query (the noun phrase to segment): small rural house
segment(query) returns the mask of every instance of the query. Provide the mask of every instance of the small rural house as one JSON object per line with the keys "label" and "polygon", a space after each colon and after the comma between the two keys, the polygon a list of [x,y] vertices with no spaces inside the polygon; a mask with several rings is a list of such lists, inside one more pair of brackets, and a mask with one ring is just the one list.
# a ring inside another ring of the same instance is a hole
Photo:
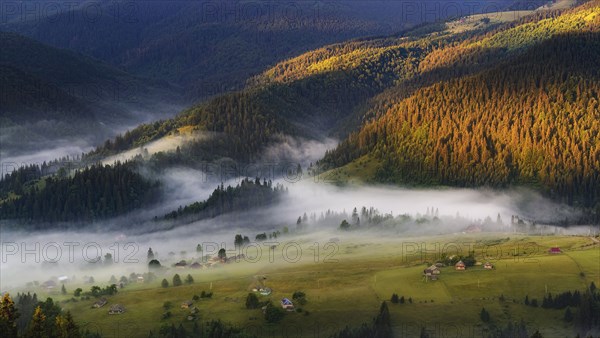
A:
{"label": "small rural house", "polygon": [[95,302],[92,306],[92,308],[98,308],[102,307],[107,304],[107,299],[105,298],[100,298],[99,300]]}
{"label": "small rural house", "polygon": [[174,267],[179,268],[185,268],[187,266],[187,262],[185,260],[181,260],[180,262],[174,264]]}
{"label": "small rural house", "polygon": [[48,290],[54,289],[57,285],[57,283],[56,282],[52,280],[48,280],[41,284],[42,287]]}
{"label": "small rural house", "polygon": [[552,254],[558,254],[562,253],[561,249],[558,247],[553,247],[549,249],[549,253]]}
{"label": "small rural house", "polygon": [[183,309],[187,309],[192,307],[193,303],[193,301],[189,300],[188,301],[184,301],[181,305],[182,310]]}
{"label": "small rural house", "polygon": [[436,265],[433,265],[428,268],[425,270],[429,270],[432,274],[437,275],[438,275],[442,272],[441,271]]}
{"label": "small rural house", "polygon": [[481,226],[476,224],[471,224],[473,225],[469,225],[465,230],[466,233],[478,233],[482,232],[482,230]]}
{"label": "small rural house", "polygon": [[110,315],[117,314],[122,314],[125,312],[125,308],[121,305],[120,304],[116,304],[111,306],[108,312]]}
{"label": "small rural house", "polygon": [[423,273],[424,276],[426,280],[436,280],[438,279],[437,275],[433,274],[429,269],[425,269]]}
{"label": "small rural house", "polygon": [[437,280],[438,278],[438,276],[441,272],[439,268],[437,266],[433,265],[423,271],[423,275],[424,275],[426,279],[433,280]]}
{"label": "small rural house", "polygon": [[294,307],[293,302],[286,298],[284,298],[281,300],[281,304],[282,308],[288,311],[294,311]]}
{"label": "small rural house", "polygon": [[493,269],[493,265],[489,262],[487,262],[483,265],[484,269],[488,269],[489,270]]}
{"label": "small rural house", "polygon": [[466,270],[466,266],[462,260],[458,262],[455,265],[455,269],[458,270]]}

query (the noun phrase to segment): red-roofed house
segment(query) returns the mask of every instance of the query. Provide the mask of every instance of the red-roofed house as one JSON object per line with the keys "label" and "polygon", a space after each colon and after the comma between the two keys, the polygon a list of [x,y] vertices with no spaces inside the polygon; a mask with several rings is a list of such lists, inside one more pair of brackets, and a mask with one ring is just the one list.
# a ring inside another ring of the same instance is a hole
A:
{"label": "red-roofed house", "polygon": [[549,253],[554,254],[558,254],[562,253],[561,249],[558,247],[553,247],[549,249]]}

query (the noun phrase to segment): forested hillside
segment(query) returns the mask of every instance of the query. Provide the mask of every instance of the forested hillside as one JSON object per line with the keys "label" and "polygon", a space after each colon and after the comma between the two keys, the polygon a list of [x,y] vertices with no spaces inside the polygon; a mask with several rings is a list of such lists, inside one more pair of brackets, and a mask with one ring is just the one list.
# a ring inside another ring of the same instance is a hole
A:
{"label": "forested hillside", "polygon": [[[596,169],[600,166],[600,150],[597,143],[600,113],[598,99],[600,92],[600,3],[595,1],[556,17],[524,25],[535,29],[526,29],[521,26],[486,37],[475,43],[485,46],[491,41],[504,41],[488,45],[486,49],[506,48],[517,45],[532,46],[523,54],[513,56],[490,68],[473,75],[441,82],[419,90],[409,97],[386,106],[378,106],[379,111],[371,114],[382,117],[369,122],[326,156],[322,163],[325,167],[338,167],[366,155],[382,163],[373,180],[383,182],[436,185],[507,187],[511,185],[522,184],[537,187],[549,195],[573,204],[591,206],[598,202],[600,195],[600,178]],[[514,29],[521,34],[508,34]],[[472,50],[465,48],[467,56]]]}
{"label": "forested hillside", "polygon": [[[221,95],[188,109],[173,119],[140,126],[108,142],[88,155],[93,157],[110,155],[117,152],[137,147],[170,134],[177,133],[179,128],[190,127],[196,130],[222,133],[227,136],[216,144],[197,144],[187,148],[192,156],[207,153],[206,147],[211,147],[213,155],[231,157],[238,160],[248,160],[258,157],[266,146],[280,140],[282,136],[287,135],[318,139],[333,132],[344,135],[349,129],[357,125],[356,117],[371,98],[402,81],[413,79],[418,73],[419,62],[430,52],[432,44],[444,45],[469,38],[475,32],[468,32],[463,34],[421,35],[371,39],[328,46],[281,63],[251,79],[249,87],[242,91]],[[433,29],[444,29],[435,24]]]}
{"label": "forested hillside", "polygon": [[[178,133],[181,128],[213,132],[224,137],[182,147],[181,155],[185,160],[170,159],[188,163],[199,158],[229,157],[245,161],[258,158],[266,146],[278,142],[286,135],[317,139],[330,135],[344,137],[363,123],[380,115],[379,109],[410,96],[415,90],[442,81],[474,73],[493,66],[502,60],[528,49],[526,44],[519,48],[492,47],[482,51],[470,47],[497,35],[509,35],[516,30],[523,31],[522,26],[541,23],[546,18],[557,18],[565,10],[539,11],[514,23],[480,21],[476,28],[456,33],[450,32],[445,23],[425,24],[394,36],[359,40],[326,46],[279,63],[248,81],[248,87],[241,91],[218,96],[182,112],[177,118],[138,127],[108,142],[88,155],[93,159],[140,146],[168,135]],[[465,58],[453,59],[451,52],[448,61],[441,56],[447,50],[452,51],[464,45]],[[542,40],[553,34],[539,35],[535,29],[530,40]],[[572,21],[578,24],[584,20],[580,10]],[[571,31],[561,24],[554,30],[559,33]],[[552,26],[552,22],[543,24]]]}
{"label": "forested hillside", "polygon": [[159,195],[158,183],[145,178],[137,172],[135,161],[127,163],[117,163],[111,166],[95,165],[75,172],[72,176],[68,176],[65,170],[61,169],[56,176],[47,176],[47,167],[35,165],[24,167],[9,174],[0,182],[0,191],[2,200],[0,204],[0,219],[16,219],[26,222],[35,222],[35,226],[41,227],[43,223],[64,222],[78,222],[98,220],[116,216],[156,201]]}
{"label": "forested hillside", "polygon": [[[508,187],[524,185],[538,189],[550,196],[575,205],[594,206],[600,198],[598,172],[600,151],[596,141],[598,126],[600,2],[593,1],[572,9],[539,11],[515,22],[502,23],[479,19],[474,28],[455,33],[444,23],[423,25],[394,36],[360,40],[327,46],[280,63],[249,80],[245,90],[220,95],[186,110],[175,118],[142,125],[106,143],[83,157],[86,164],[125,150],[144,147],[149,142],[188,132],[207,132],[208,137],[182,145],[175,151],[143,157],[153,170],[181,165],[195,167],[201,162],[229,158],[239,161],[259,160],[266,148],[289,136],[318,140],[327,135],[344,136],[345,140],[319,163],[321,171],[368,161],[376,169],[362,172],[367,181],[432,186],[436,185]],[[121,213],[146,202],[133,198],[127,204],[119,192],[106,206],[93,203],[81,207],[73,214],[49,215],[38,213],[41,220],[75,220],[100,218]],[[23,217],[34,205],[35,188],[11,190],[4,190],[4,218]],[[173,213],[171,217],[184,216],[181,210]]]}

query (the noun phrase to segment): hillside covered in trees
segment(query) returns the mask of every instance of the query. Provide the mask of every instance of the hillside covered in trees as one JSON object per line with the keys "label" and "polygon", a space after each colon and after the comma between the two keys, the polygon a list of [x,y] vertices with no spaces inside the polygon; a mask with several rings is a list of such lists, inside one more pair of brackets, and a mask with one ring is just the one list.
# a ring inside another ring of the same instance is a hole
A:
{"label": "hillside covered in trees", "polygon": [[47,175],[47,166],[32,165],[27,167],[23,167],[8,174],[0,182],[0,219],[16,219],[37,224],[61,222],[78,222],[99,220],[119,215],[156,201],[159,195],[158,183],[147,179],[137,172],[135,161],[111,165],[95,165],[76,171],[70,176],[64,168],[59,169],[55,175]]}
{"label": "hillside covered in trees", "polygon": [[287,192],[287,188],[280,184],[273,186],[270,180],[261,182],[259,178],[252,180],[245,178],[236,187],[230,186],[224,187],[222,184],[212,192],[208,199],[187,205],[164,215],[163,219],[168,220],[196,220],[215,217],[230,212],[245,211],[260,207],[270,206],[280,201],[281,197]]}
{"label": "hillside covered in trees", "polygon": [[[434,52],[440,57],[459,59],[472,52],[471,46],[482,46],[482,52],[501,50],[503,54],[519,45],[523,52],[511,54],[496,64],[473,74],[442,81],[419,89],[407,98],[397,99],[392,90],[377,97],[383,104],[374,104],[370,115],[379,117],[367,122],[320,162],[326,168],[339,167],[363,157],[380,163],[373,181],[407,184],[504,187],[519,184],[537,187],[549,195],[575,205],[592,206],[600,200],[600,180],[597,170],[600,165],[600,150],[596,141],[599,125],[600,110],[598,99],[600,92],[600,2],[594,1],[563,13],[500,31],[450,48],[453,53]],[[421,67],[433,67],[424,61]],[[440,64],[455,62],[448,59]]]}
{"label": "hillside covered in trees", "polygon": [[[341,137],[343,142],[318,163],[320,171],[369,162],[377,169],[365,173],[367,181],[426,186],[494,187],[499,188],[523,185],[535,188],[552,197],[574,205],[592,207],[600,200],[598,175],[599,151],[595,136],[598,130],[599,52],[600,3],[596,0],[568,9],[534,11],[532,15],[510,22],[479,20],[474,28],[455,33],[444,23],[422,25],[393,36],[358,40],[326,46],[279,63],[250,79],[243,90],[214,97],[184,111],[175,118],[141,125],[111,140],[84,156],[84,162],[89,163],[126,150],[143,147],[150,142],[187,132],[202,132],[212,136],[184,144],[172,152],[161,152],[143,159],[155,169],[180,165],[195,167],[201,162],[229,158],[238,161],[262,160],[264,150],[289,136],[315,140],[328,136]],[[92,203],[71,215],[63,208],[39,219],[45,220],[83,220],[114,215],[130,209],[122,194],[105,205]],[[21,217],[37,206],[28,197],[40,187],[34,185],[22,193],[19,184],[4,189],[4,217]],[[166,215],[174,218],[206,208],[203,201]],[[131,206],[146,203],[133,197]]]}
{"label": "hillside covered in trees", "polygon": [[[400,82],[409,80],[420,84],[418,66],[435,45],[443,46],[470,38],[476,32],[467,32],[463,34],[423,34],[420,28],[407,31],[405,35],[353,41],[327,46],[280,63],[249,80],[247,87],[243,90],[218,96],[185,110],[173,119],[142,125],[119,136],[88,154],[91,159],[142,146],[147,143],[177,133],[183,128],[227,135],[216,143],[206,142],[182,148],[183,152],[193,157],[209,154],[245,161],[260,158],[261,153],[267,146],[280,142],[285,135],[319,140],[328,135],[345,135],[362,121],[366,105],[372,98]],[[485,32],[495,26],[490,25],[482,28]],[[443,29],[434,24],[434,29]]]}

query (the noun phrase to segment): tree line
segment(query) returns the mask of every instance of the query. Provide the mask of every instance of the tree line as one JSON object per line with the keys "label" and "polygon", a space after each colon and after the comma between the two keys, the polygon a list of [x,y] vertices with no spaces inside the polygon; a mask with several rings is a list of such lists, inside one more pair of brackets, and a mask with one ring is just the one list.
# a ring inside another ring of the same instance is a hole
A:
{"label": "tree line", "polygon": [[164,220],[191,219],[195,219],[212,218],[225,213],[229,212],[250,210],[257,207],[266,206],[278,202],[283,195],[287,192],[287,188],[280,184],[273,185],[271,180],[264,180],[262,181],[258,178],[252,180],[245,178],[236,187],[230,186],[226,187],[222,184],[212,192],[210,196],[204,201],[199,201],[179,208],[163,216]]}

